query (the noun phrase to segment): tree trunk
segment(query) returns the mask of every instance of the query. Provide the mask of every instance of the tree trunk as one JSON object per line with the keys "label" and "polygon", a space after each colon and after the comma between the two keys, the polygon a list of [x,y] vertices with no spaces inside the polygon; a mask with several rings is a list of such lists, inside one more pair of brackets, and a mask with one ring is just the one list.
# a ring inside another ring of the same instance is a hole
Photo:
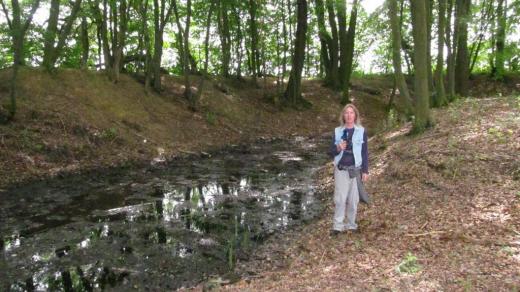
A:
{"label": "tree trunk", "polygon": [[339,35],[339,67],[338,71],[339,83],[340,89],[342,90],[346,88],[346,83],[347,57],[348,56],[347,49],[348,44],[347,35],[346,8],[346,0],[337,0],[336,3],[337,14]]}
{"label": "tree trunk", "polygon": [[87,20],[85,15],[82,16],[81,29],[81,33],[80,40],[81,38],[82,56],[80,66],[81,69],[86,70],[88,67],[89,49],[90,49],[89,45],[88,26]]}
{"label": "tree trunk", "polygon": [[346,61],[345,65],[345,69],[344,86],[341,103],[344,104],[350,103],[350,96],[349,92],[350,88],[350,80],[353,68],[353,63],[355,39],[355,34],[357,18],[358,0],[354,0],[349,22],[349,27],[347,32],[346,47],[345,52],[347,55],[345,61]]}
{"label": "tree trunk", "polygon": [[282,27],[283,41],[283,51],[282,70],[282,74],[281,81],[282,87],[284,83],[284,79],[286,75],[287,69],[287,61],[288,41],[288,35],[286,21],[285,9],[284,0],[282,0],[282,21],[283,29]]}
{"label": "tree trunk", "polygon": [[241,25],[241,20],[238,8],[236,6],[232,8],[234,13],[235,19],[236,24],[237,22],[236,46],[236,54],[237,62],[236,75],[237,79],[240,79],[242,74],[241,70],[242,58],[243,54],[242,47],[242,43],[243,37]]}
{"label": "tree trunk", "polygon": [[407,115],[411,115],[412,107],[409,91],[407,86],[406,81],[402,72],[401,55],[401,36],[398,17],[397,14],[397,0],[388,0],[389,10],[390,22],[392,37],[392,57],[394,70],[395,80],[396,84],[399,89],[400,97],[396,103],[397,109]]}
{"label": "tree trunk", "polygon": [[433,106],[444,106],[447,102],[445,94],[444,81],[443,71],[444,61],[443,48],[444,50],[444,36],[445,18],[446,4],[446,0],[438,0],[438,11],[438,44],[437,42],[438,50],[438,54],[437,59],[436,70],[435,74],[436,76],[435,80],[436,90]]}
{"label": "tree trunk", "polygon": [[492,0],[483,0],[481,6],[483,11],[485,11],[482,16],[480,21],[480,25],[478,29],[478,34],[477,41],[472,43],[470,51],[470,74],[473,70],[475,65],[481,49],[485,34],[487,30],[489,23],[494,22],[494,17],[493,10],[494,8]]}
{"label": "tree trunk", "polygon": [[458,34],[456,33],[457,27],[456,22],[452,31],[451,22],[453,11],[454,0],[448,0],[447,21],[446,33],[447,59],[447,95],[448,101],[453,101],[455,98],[455,69],[456,47]]}
{"label": "tree trunk", "polygon": [[497,16],[496,46],[495,55],[495,68],[496,68],[494,77],[499,80],[502,80],[504,76],[504,67],[505,55],[504,51],[506,35],[507,4],[507,0],[499,0],[497,10],[496,12]]}
{"label": "tree trunk", "polygon": [[427,58],[428,76],[428,80],[429,88],[433,89],[434,87],[433,75],[432,64],[432,56],[431,47],[432,35],[433,13],[433,5],[434,1],[430,0],[431,1],[428,1],[426,5],[427,13]]}
{"label": "tree trunk", "polygon": [[91,9],[93,13],[96,24],[98,28],[99,36],[101,40],[103,51],[104,68],[107,74],[110,75],[110,68],[112,68],[112,58],[110,50],[110,45],[108,39],[108,27],[107,4],[107,0],[103,0],[103,13],[100,12],[99,5],[100,4],[99,0],[90,0],[91,5]]}
{"label": "tree trunk", "polygon": [[258,65],[259,67],[258,60],[258,34],[256,16],[257,8],[256,4],[256,0],[249,0],[250,27],[251,47],[250,57],[253,80],[256,85],[256,78],[258,75]]}
{"label": "tree trunk", "polygon": [[455,66],[455,89],[457,93],[465,97],[467,94],[469,79],[469,58],[467,42],[468,36],[468,22],[470,5],[470,0],[457,0],[456,21],[458,26],[457,31],[458,36],[457,39],[457,48]]}
{"label": "tree trunk", "polygon": [[81,0],[76,0],[74,3],[69,15],[65,20],[63,26],[60,28],[57,43],[55,44],[56,37],[58,30],[57,26],[60,7],[60,1],[52,0],[51,3],[50,13],[47,30],[45,34],[44,49],[44,53],[42,65],[49,71],[53,70],[58,59],[68,38],[81,7]]}
{"label": "tree trunk", "polygon": [[130,6],[127,6],[127,0],[121,0],[119,4],[119,28],[117,32],[117,39],[113,47],[113,56],[114,60],[112,69],[113,71],[114,82],[119,82],[119,75],[122,68],[123,50],[126,40],[127,29],[128,23],[128,18],[129,10]]}
{"label": "tree trunk", "polygon": [[156,91],[162,91],[161,78],[161,65],[163,46],[163,34],[165,25],[169,22],[169,20],[172,10],[176,8],[176,1],[174,0],[171,3],[166,13],[166,0],[162,0],[159,4],[158,0],[154,0],[154,53],[152,59],[153,75],[154,77],[153,82],[153,86]]}
{"label": "tree trunk", "polygon": [[290,76],[284,98],[288,104],[295,106],[302,101],[301,90],[301,76],[305,55],[305,44],[307,28],[307,0],[297,0],[297,23],[295,45],[292,63],[292,67]]}
{"label": "tree trunk", "polygon": [[218,30],[219,32],[222,51],[221,53],[222,55],[222,76],[229,77],[229,67],[231,56],[231,43],[229,27],[228,14],[228,6],[225,0],[219,0],[218,15]]}
{"label": "tree trunk", "polygon": [[335,13],[333,0],[326,0],[328,15],[330,30],[331,28],[332,41],[329,46],[329,53],[331,65],[330,72],[330,84],[333,89],[340,89],[339,74],[339,39]]}
{"label": "tree trunk", "polygon": [[320,49],[320,55],[321,69],[325,74],[324,81],[325,79],[325,84],[330,85],[331,71],[331,60],[329,52],[332,44],[332,38],[326,29],[325,22],[324,11],[324,7],[323,0],[315,0],[315,8],[317,17],[318,29],[318,36],[319,34],[321,48]]}
{"label": "tree trunk", "polygon": [[195,111],[197,108],[197,101],[193,98],[194,96],[191,91],[190,77],[189,62],[189,33],[191,18],[191,0],[187,0],[186,8],[187,12],[186,20],[183,43],[184,53],[184,78],[185,88],[184,95],[187,100],[190,101],[191,109]]}
{"label": "tree trunk", "polygon": [[39,0],[33,2],[31,9],[24,23],[22,23],[22,10],[18,1],[16,0],[12,0],[12,20],[10,19],[6,8],[3,1],[0,1],[5,14],[8,25],[10,29],[10,35],[12,40],[13,58],[13,65],[10,88],[10,96],[9,115],[6,120],[11,120],[15,117],[17,109],[16,98],[17,100],[17,82],[19,67],[24,65],[24,37],[35,13],[39,6],[40,2]]}
{"label": "tree trunk", "polygon": [[43,67],[50,71],[54,67],[51,63],[52,57],[53,52],[54,54],[55,39],[57,31],[60,6],[60,0],[51,0],[50,7],[49,17],[47,23],[47,28],[44,35],[44,54],[42,63]]}
{"label": "tree trunk", "polygon": [[203,69],[201,78],[197,87],[197,91],[194,97],[194,100],[198,101],[202,95],[203,90],[204,82],[207,77],[207,73],[209,60],[209,41],[211,21],[212,14],[215,6],[215,0],[212,0],[211,3],[209,10],[208,15],[206,22],[206,32],[204,44],[204,57],[205,55],[204,63],[204,67]]}
{"label": "tree trunk", "polygon": [[421,132],[431,124],[429,109],[429,101],[427,53],[427,8],[426,10],[427,0],[411,0],[412,25],[414,44],[414,65],[415,69],[414,80],[414,86],[416,98],[415,109],[415,118],[413,127],[413,131],[417,133]]}

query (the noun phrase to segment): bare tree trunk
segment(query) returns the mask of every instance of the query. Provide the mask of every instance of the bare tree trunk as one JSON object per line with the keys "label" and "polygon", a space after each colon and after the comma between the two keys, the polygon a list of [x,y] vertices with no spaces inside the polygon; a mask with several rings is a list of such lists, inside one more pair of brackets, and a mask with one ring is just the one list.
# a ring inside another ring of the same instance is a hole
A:
{"label": "bare tree trunk", "polygon": [[81,69],[85,70],[88,69],[88,65],[89,51],[90,47],[89,46],[88,29],[88,25],[87,20],[85,15],[82,16],[81,29],[81,37],[82,56],[80,64]]}
{"label": "bare tree trunk", "polygon": [[162,91],[161,78],[161,64],[163,48],[163,35],[165,26],[169,21],[172,11],[176,6],[176,0],[172,0],[168,9],[166,9],[166,0],[162,0],[159,4],[158,0],[154,0],[154,52],[152,60],[152,64],[154,75],[153,86],[156,91]]}
{"label": "bare tree trunk", "polygon": [[331,44],[329,48],[331,66],[330,71],[330,84],[333,89],[340,89],[339,72],[339,39],[338,30],[337,26],[333,0],[326,0],[327,9],[328,13],[329,25],[331,30],[332,40]]}
{"label": "bare tree trunk", "polygon": [[432,36],[433,14],[433,5],[434,1],[430,0],[431,1],[428,1],[426,5],[427,13],[427,56],[428,76],[428,80],[429,88],[433,89],[434,87],[433,75],[432,64],[432,57],[431,46]]}
{"label": "bare tree trunk", "polygon": [[350,103],[350,93],[349,95],[350,87],[350,80],[353,68],[354,47],[357,18],[358,1],[354,0],[349,22],[349,27],[347,33],[346,46],[345,53],[347,54],[345,58],[345,70],[344,85],[341,103],[344,104]]}
{"label": "bare tree trunk", "polygon": [[72,29],[75,20],[80,10],[82,1],[80,0],[76,0],[74,3],[69,16],[67,16],[63,25],[60,29],[57,42],[55,45],[56,36],[58,32],[57,26],[60,7],[60,1],[52,0],[47,30],[45,34],[45,40],[43,62],[43,66],[49,71],[53,70],[61,52]]}
{"label": "bare tree trunk", "polygon": [[243,35],[242,33],[240,13],[237,7],[235,6],[234,5],[233,10],[235,17],[235,21],[237,24],[236,45],[236,54],[237,62],[236,75],[237,79],[240,79],[242,74],[241,69],[243,53],[242,46]]}
{"label": "bare tree trunk", "polygon": [[122,66],[123,53],[123,49],[125,45],[128,22],[128,17],[130,6],[127,6],[127,0],[121,0],[119,6],[119,28],[117,33],[117,37],[116,41],[113,46],[113,56],[114,60],[112,69],[113,71],[114,82],[119,82],[119,76]]}
{"label": "bare tree trunk", "polygon": [[305,44],[307,28],[307,0],[297,0],[297,24],[295,46],[291,72],[284,98],[288,104],[295,106],[302,102],[301,89],[301,76],[305,55]]}
{"label": "bare tree trunk", "polygon": [[325,18],[324,13],[325,9],[324,7],[323,0],[315,0],[315,7],[317,18],[318,30],[318,34],[320,39],[320,43],[321,47],[320,52],[321,69],[325,74],[324,80],[326,85],[331,85],[331,69],[332,67],[330,53],[332,45],[332,37],[328,32],[325,25]]}
{"label": "bare tree trunk", "polygon": [[60,0],[51,0],[50,6],[49,17],[47,23],[47,28],[44,34],[44,53],[42,65],[48,70],[52,69],[51,61],[55,43],[55,37],[57,32],[59,12],[60,8]]}
{"label": "bare tree trunk", "polygon": [[477,40],[472,43],[470,51],[470,74],[473,70],[475,65],[481,49],[484,37],[490,23],[494,22],[493,5],[493,0],[484,0],[482,3],[482,8],[486,10],[481,17],[480,24],[478,29],[478,33]]}
{"label": "bare tree trunk", "polygon": [[207,73],[209,61],[209,41],[211,21],[212,14],[216,3],[215,0],[212,0],[211,3],[209,10],[208,15],[206,22],[206,32],[204,46],[204,54],[205,56],[204,67],[201,78],[197,87],[197,91],[194,97],[194,100],[198,102],[200,99],[202,95],[203,90],[204,82],[207,77]]}
{"label": "bare tree trunk", "polygon": [[506,30],[507,8],[507,0],[499,0],[497,10],[496,12],[497,16],[497,27],[496,36],[495,67],[496,69],[494,77],[499,80],[503,79],[505,71],[504,66],[505,56],[504,47],[505,49]]}
{"label": "bare tree trunk", "polygon": [[346,71],[347,65],[346,67],[347,59],[347,32],[346,9],[346,0],[336,0],[336,6],[338,23],[339,39],[339,64],[338,75],[340,89],[342,90],[346,87],[345,83],[346,79]]}
{"label": "bare tree trunk", "polygon": [[401,36],[398,17],[397,14],[397,0],[388,0],[389,9],[390,23],[392,35],[392,57],[394,70],[395,80],[396,85],[399,89],[400,98],[396,104],[397,109],[407,115],[410,115],[412,111],[412,106],[409,91],[407,86],[406,81],[402,72],[401,55]]}
{"label": "bare tree trunk", "polygon": [[431,125],[431,121],[430,117],[429,108],[428,70],[427,59],[427,12],[426,8],[427,2],[426,0],[411,0],[412,23],[414,44],[414,65],[415,69],[414,80],[414,86],[416,98],[415,109],[415,118],[413,127],[413,131],[417,133],[422,131]]}
{"label": "bare tree trunk", "polygon": [[283,41],[283,52],[282,71],[281,84],[284,85],[284,79],[286,75],[287,70],[286,65],[287,67],[287,60],[288,42],[287,29],[286,20],[285,9],[284,0],[282,0],[282,5],[281,3],[282,9],[282,21],[283,29],[282,27]]}
{"label": "bare tree trunk", "polygon": [[39,6],[40,0],[34,1],[24,23],[22,23],[22,10],[18,1],[16,0],[12,0],[12,21],[3,1],[0,1],[0,3],[4,11],[10,32],[13,48],[13,65],[10,89],[10,96],[9,115],[6,120],[13,120],[17,111],[17,106],[16,102],[17,96],[17,83],[19,67],[25,65],[23,52],[25,35],[35,13]]}
{"label": "bare tree trunk", "polygon": [[438,44],[437,42],[438,50],[438,54],[437,59],[436,70],[435,74],[436,76],[435,80],[436,90],[433,106],[442,106],[447,104],[444,85],[443,66],[444,68],[444,57],[443,53],[444,45],[444,36],[445,18],[446,4],[446,0],[438,0],[438,11]]}
{"label": "bare tree trunk", "polygon": [[187,100],[190,101],[192,111],[193,110],[197,110],[197,101],[193,97],[191,90],[190,78],[189,62],[188,57],[189,59],[189,33],[191,18],[191,0],[187,0],[187,12],[185,28],[183,41],[184,41],[183,47],[184,49],[184,74],[185,90],[184,95]]}
{"label": "bare tree trunk", "polygon": [[457,36],[458,38],[456,20],[452,30],[452,18],[453,12],[454,0],[448,0],[447,21],[446,41],[448,57],[447,55],[447,95],[448,101],[453,101],[455,98],[455,64],[456,52]]}
{"label": "bare tree trunk", "polygon": [[457,0],[456,18],[457,26],[458,26],[457,33],[458,34],[457,41],[457,49],[455,65],[455,89],[457,93],[463,96],[467,95],[468,86],[469,80],[469,57],[467,44],[468,32],[468,22],[469,12],[471,4],[471,0]]}
{"label": "bare tree trunk", "polygon": [[222,52],[222,76],[229,77],[229,67],[231,56],[231,41],[229,28],[228,13],[228,6],[225,0],[219,0],[218,15],[218,28],[220,37]]}
{"label": "bare tree trunk", "polygon": [[249,0],[250,25],[251,49],[250,56],[252,71],[253,80],[256,85],[256,78],[258,75],[258,66],[259,68],[258,59],[258,54],[259,56],[258,47],[258,35],[256,15],[257,11],[257,7],[256,0]]}

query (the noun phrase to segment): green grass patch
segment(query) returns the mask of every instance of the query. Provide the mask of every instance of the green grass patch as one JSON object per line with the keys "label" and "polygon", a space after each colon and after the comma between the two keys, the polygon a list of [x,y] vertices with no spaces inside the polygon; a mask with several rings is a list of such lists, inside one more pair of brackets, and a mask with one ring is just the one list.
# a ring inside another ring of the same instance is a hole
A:
{"label": "green grass patch", "polygon": [[405,274],[413,274],[419,272],[422,268],[422,266],[418,264],[417,259],[417,257],[410,252],[408,252],[404,258],[400,263],[400,264],[396,266],[396,270],[398,273]]}

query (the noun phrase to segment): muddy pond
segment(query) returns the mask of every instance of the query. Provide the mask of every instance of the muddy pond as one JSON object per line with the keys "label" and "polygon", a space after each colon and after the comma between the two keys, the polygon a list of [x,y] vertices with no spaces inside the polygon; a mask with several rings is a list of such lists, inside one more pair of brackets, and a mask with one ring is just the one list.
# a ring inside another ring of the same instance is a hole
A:
{"label": "muddy pond", "polygon": [[323,194],[317,193],[313,174],[329,160],[325,152],[331,139],[328,135],[314,138],[294,137],[282,140],[259,141],[250,145],[232,145],[206,155],[191,156],[166,163],[121,169],[98,170],[88,173],[26,183],[0,191],[0,247],[2,251],[0,262],[0,289],[4,291],[50,291],[147,290],[170,290],[182,287],[190,287],[215,276],[229,277],[237,261],[247,261],[252,251],[270,235],[310,221],[323,211]]}

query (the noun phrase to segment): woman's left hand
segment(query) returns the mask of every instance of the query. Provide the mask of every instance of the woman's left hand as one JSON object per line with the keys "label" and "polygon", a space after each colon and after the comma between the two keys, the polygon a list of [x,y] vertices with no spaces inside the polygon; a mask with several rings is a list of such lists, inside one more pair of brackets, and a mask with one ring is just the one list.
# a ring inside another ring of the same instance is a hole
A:
{"label": "woman's left hand", "polygon": [[368,173],[362,173],[362,181],[365,182],[368,180]]}

